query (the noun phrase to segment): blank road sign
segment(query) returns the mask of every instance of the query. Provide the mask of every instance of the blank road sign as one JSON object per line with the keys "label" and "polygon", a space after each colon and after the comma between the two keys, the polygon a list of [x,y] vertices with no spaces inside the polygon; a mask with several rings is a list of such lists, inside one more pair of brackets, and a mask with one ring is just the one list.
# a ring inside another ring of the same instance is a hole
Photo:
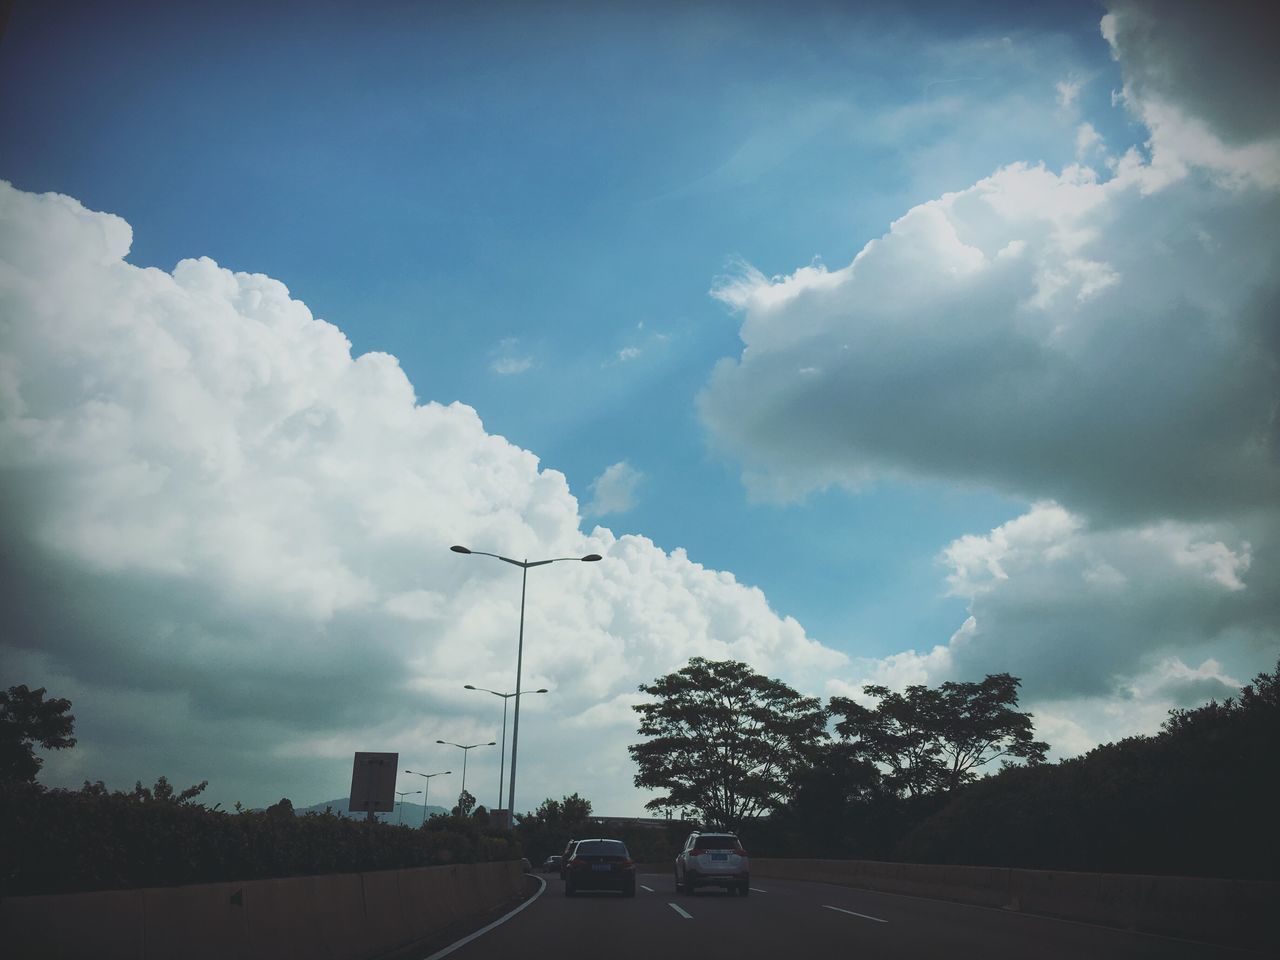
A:
{"label": "blank road sign", "polygon": [[349,812],[391,812],[394,808],[395,785],[398,767],[398,753],[355,752],[349,802]]}

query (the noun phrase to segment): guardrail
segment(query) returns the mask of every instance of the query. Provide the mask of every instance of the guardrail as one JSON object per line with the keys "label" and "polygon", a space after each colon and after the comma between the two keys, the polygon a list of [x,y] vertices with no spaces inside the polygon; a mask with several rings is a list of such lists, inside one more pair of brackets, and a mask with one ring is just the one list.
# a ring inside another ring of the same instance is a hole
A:
{"label": "guardrail", "polygon": [[96,960],[129,960],[255,958],[275,960],[282,956],[317,956],[341,960],[370,960],[439,934],[452,924],[484,914],[523,892],[523,874],[519,861],[512,861],[185,886],[0,899],[0,939],[6,955],[24,960],[67,960],[91,956]]}
{"label": "guardrail", "polygon": [[835,860],[751,858],[752,876],[824,882],[883,892],[962,902],[1176,937],[1246,947],[1273,947],[1280,942],[1280,883],[1206,878],[1091,873],[1004,868]]}

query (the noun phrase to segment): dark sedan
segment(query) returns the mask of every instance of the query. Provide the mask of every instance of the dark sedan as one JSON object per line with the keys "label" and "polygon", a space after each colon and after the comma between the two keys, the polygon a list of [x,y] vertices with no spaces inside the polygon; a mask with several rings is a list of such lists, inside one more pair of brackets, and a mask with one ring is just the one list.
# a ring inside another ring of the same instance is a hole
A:
{"label": "dark sedan", "polygon": [[615,839],[578,840],[570,859],[564,868],[565,882],[565,896],[573,896],[583,890],[616,890],[629,897],[634,897],[636,893],[636,866],[623,842]]}

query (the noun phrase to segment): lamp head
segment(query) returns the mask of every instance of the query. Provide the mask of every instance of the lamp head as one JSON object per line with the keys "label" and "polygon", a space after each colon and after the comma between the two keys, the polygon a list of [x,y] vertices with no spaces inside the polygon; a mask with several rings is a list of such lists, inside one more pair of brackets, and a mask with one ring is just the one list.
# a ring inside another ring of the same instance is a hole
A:
{"label": "lamp head", "polygon": [[496,741],[490,741],[487,745],[496,745]]}
{"label": "lamp head", "polygon": [[540,694],[544,694],[550,692],[545,688],[541,688],[533,692]]}
{"label": "lamp head", "polygon": [[581,561],[588,562],[599,561],[602,559],[601,555],[592,553],[581,558],[580,557]]}
{"label": "lamp head", "polygon": [[469,554],[473,551],[463,546],[459,545],[454,545],[450,547],[451,551],[462,554]]}
{"label": "lamp head", "polygon": [[477,688],[470,684],[466,684],[468,685],[464,685],[464,689],[472,690],[476,690]]}
{"label": "lamp head", "polygon": [[438,739],[436,742],[436,743],[441,744],[446,744],[446,741],[445,741]]}

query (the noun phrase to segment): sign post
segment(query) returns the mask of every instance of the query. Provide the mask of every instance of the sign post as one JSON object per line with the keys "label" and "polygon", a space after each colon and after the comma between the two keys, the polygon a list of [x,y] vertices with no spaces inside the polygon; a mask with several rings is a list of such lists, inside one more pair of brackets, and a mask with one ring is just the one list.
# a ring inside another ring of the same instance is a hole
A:
{"label": "sign post", "polygon": [[356,752],[354,756],[352,778],[349,799],[349,812],[365,811],[369,823],[376,819],[375,812],[391,812],[394,808],[394,795],[398,765],[398,753]]}

